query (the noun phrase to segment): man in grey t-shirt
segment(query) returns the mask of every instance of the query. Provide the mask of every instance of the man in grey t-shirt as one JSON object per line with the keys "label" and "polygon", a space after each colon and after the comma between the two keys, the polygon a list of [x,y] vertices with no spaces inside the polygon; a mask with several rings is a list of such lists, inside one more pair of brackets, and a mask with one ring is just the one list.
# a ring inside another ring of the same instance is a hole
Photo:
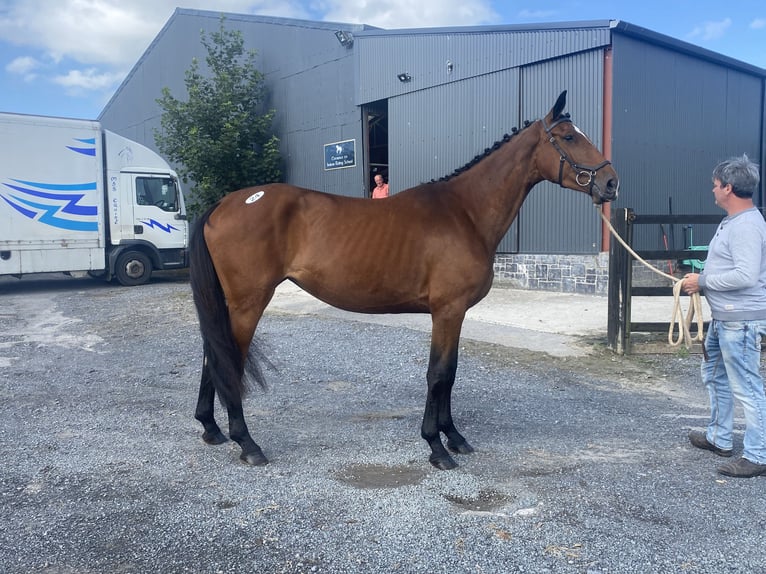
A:
{"label": "man in grey t-shirt", "polygon": [[712,311],[712,318],[705,342],[706,357],[701,366],[702,380],[710,393],[711,418],[706,431],[692,431],[688,437],[693,446],[710,451],[720,456],[731,457],[733,450],[734,397],[743,405],[746,426],[742,457],[718,468],[718,472],[726,476],[747,478],[766,474],[766,397],[763,378],[760,373],[760,349],[762,335],[766,334],[766,222],[754,204],[752,197],[760,181],[758,166],[744,156],[721,162],[713,171],[713,192],[716,204],[727,212],[710,243],[704,269],[701,274],[689,273],[683,279],[683,289],[688,294],[703,291]]}

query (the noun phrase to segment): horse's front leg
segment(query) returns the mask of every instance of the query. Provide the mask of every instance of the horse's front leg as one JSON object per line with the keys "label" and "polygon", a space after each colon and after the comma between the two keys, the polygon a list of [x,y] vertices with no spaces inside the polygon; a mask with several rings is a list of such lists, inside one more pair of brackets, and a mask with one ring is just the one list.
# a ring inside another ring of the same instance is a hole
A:
{"label": "horse's front leg", "polygon": [[215,389],[210,375],[207,357],[207,353],[204,353],[203,364],[200,386],[197,404],[195,412],[195,417],[203,426],[204,430],[202,437],[205,443],[213,445],[221,444],[227,442],[227,438],[221,431],[214,417],[214,407]]}
{"label": "horse's front leg", "polygon": [[456,316],[441,317],[434,314],[430,357],[427,375],[428,391],[423,421],[420,434],[428,443],[432,451],[429,460],[435,467],[444,470],[452,469],[458,466],[442,444],[440,433],[444,433],[447,438],[447,447],[455,453],[464,454],[473,452],[473,448],[456,429],[451,412],[451,395],[457,367],[459,338],[464,314]]}

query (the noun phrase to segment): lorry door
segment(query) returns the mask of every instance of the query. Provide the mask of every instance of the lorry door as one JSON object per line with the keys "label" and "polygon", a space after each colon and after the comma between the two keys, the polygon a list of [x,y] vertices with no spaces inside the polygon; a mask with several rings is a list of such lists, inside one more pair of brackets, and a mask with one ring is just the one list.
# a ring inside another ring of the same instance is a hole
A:
{"label": "lorry door", "polygon": [[132,191],[133,197],[131,203],[133,207],[133,237],[138,240],[143,240],[153,243],[159,250],[185,248],[187,244],[187,224],[183,215],[183,205],[176,179],[168,174],[149,174],[123,173],[123,179],[129,179],[127,188]]}

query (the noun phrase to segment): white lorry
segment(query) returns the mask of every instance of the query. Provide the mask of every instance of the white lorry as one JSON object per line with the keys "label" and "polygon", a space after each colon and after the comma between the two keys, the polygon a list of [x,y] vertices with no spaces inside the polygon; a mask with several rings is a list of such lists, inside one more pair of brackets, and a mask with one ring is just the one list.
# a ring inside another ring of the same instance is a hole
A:
{"label": "white lorry", "polygon": [[122,285],[138,285],[148,281],[153,270],[182,268],[188,265],[188,222],[177,175],[161,157],[147,147],[105,130],[95,121],[0,113],[0,275],[20,275],[44,272],[63,272],[75,275],[87,273],[110,280],[115,277]]}

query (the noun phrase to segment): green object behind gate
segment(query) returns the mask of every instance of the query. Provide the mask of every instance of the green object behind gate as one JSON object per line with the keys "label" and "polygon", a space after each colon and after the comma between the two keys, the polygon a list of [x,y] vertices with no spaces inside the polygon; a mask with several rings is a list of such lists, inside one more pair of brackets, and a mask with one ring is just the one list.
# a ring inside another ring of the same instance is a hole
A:
{"label": "green object behind gate", "polygon": [[[687,259],[682,261],[683,265],[690,267],[695,272],[701,272],[704,268],[705,262],[701,260],[695,259]],[[706,246],[688,246],[687,249],[694,251],[707,251],[708,247]]]}

